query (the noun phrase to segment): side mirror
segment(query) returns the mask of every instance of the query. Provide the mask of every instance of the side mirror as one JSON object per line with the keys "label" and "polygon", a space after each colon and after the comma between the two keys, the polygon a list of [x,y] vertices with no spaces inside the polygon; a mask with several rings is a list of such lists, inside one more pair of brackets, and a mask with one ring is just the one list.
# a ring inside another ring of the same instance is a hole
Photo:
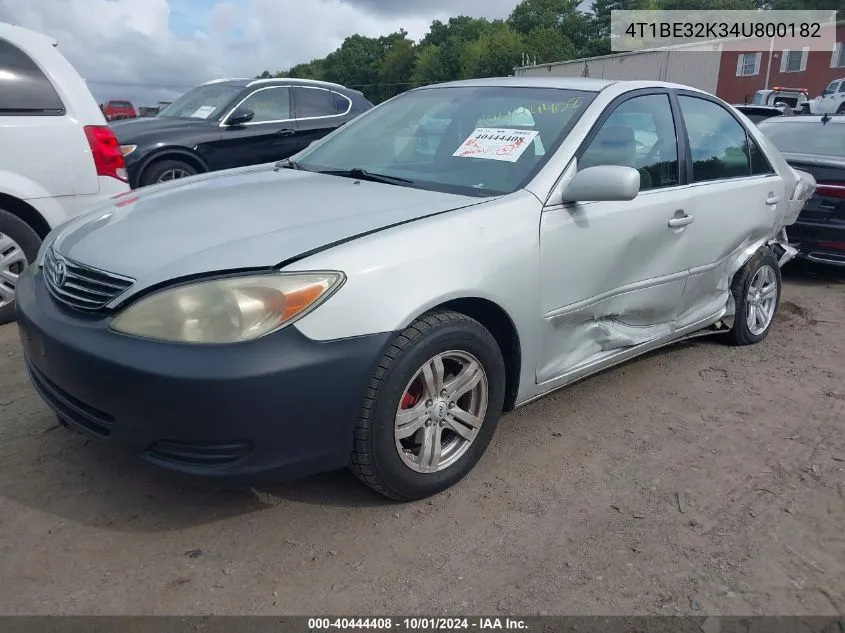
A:
{"label": "side mirror", "polygon": [[250,122],[255,116],[254,111],[244,107],[239,107],[228,117],[226,124],[228,126],[238,126]]}
{"label": "side mirror", "polygon": [[578,172],[566,186],[563,192],[563,202],[620,201],[631,201],[639,194],[641,178],[640,173],[635,169],[630,167],[611,165],[601,165],[586,168]]}

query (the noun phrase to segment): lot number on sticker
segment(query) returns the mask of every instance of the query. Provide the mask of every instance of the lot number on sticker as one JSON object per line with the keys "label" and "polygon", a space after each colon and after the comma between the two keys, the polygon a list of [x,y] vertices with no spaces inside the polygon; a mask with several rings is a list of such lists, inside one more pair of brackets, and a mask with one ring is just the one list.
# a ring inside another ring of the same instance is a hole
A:
{"label": "lot number on sticker", "polygon": [[452,156],[459,157],[479,158],[511,162],[517,161],[538,135],[538,131],[488,128],[477,128],[461,145]]}

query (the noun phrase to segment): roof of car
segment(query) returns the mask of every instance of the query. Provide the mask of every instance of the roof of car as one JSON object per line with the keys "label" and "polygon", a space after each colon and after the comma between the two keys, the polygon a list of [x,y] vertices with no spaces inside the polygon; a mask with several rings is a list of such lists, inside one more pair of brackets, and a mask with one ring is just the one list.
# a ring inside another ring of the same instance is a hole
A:
{"label": "roof of car", "polygon": [[0,36],[14,44],[21,45],[32,45],[37,44],[44,45],[57,46],[57,41],[53,38],[45,34],[8,23],[0,21]]}
{"label": "roof of car", "polygon": [[223,84],[246,88],[255,85],[263,84],[270,85],[312,85],[320,87],[333,88],[346,88],[340,84],[329,82],[300,78],[269,78],[265,79],[235,78],[221,78],[208,81],[202,85]]}
{"label": "roof of car", "polygon": [[542,77],[520,76],[518,77],[500,77],[464,80],[430,85],[431,88],[447,87],[474,86],[504,87],[515,86],[541,88],[553,88],[599,92],[613,85],[631,90],[652,87],[673,88],[700,91],[689,86],[666,82],[645,80],[613,80],[583,77]]}

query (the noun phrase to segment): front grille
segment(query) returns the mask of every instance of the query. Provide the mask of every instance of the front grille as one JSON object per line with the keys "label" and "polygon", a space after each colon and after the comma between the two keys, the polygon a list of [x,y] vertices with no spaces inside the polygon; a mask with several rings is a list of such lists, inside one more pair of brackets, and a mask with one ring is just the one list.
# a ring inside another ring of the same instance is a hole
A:
{"label": "front grille", "polygon": [[45,256],[43,267],[44,279],[49,292],[60,302],[78,310],[93,311],[101,309],[133,285],[133,279],[95,269],[75,262],[56,253],[50,247]]}
{"label": "front grille", "polygon": [[59,387],[38,370],[32,363],[28,361],[27,367],[31,381],[36,390],[47,403],[62,419],[79,427],[98,437],[106,438],[110,436],[114,418],[110,415],[82,402]]}
{"label": "front grille", "polygon": [[147,453],[148,457],[160,461],[195,467],[211,467],[228,465],[238,461],[247,455],[252,450],[252,444],[247,441],[207,442],[183,442],[162,440],[156,442],[148,448]]}

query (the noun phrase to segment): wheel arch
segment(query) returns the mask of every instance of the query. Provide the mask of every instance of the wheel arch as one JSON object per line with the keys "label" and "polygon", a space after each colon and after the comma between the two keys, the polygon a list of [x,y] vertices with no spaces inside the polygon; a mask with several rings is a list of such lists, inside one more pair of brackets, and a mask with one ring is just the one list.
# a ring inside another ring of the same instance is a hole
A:
{"label": "wheel arch", "polygon": [[206,162],[195,152],[188,148],[180,147],[165,147],[157,150],[144,158],[137,173],[137,181],[133,186],[139,186],[145,172],[155,163],[164,160],[180,160],[189,164],[196,169],[200,173],[208,172],[209,168]]}
{"label": "wheel arch", "polygon": [[426,311],[449,310],[463,314],[479,322],[492,334],[498,345],[504,361],[506,377],[504,411],[510,411],[514,409],[520,384],[520,374],[522,367],[522,350],[519,335],[515,325],[509,314],[500,306],[491,300],[478,297],[465,297],[446,301]]}
{"label": "wheel arch", "polygon": [[0,192],[0,208],[14,215],[30,226],[42,240],[47,236],[51,229],[50,225],[44,217],[35,208],[24,201],[11,195]]}

